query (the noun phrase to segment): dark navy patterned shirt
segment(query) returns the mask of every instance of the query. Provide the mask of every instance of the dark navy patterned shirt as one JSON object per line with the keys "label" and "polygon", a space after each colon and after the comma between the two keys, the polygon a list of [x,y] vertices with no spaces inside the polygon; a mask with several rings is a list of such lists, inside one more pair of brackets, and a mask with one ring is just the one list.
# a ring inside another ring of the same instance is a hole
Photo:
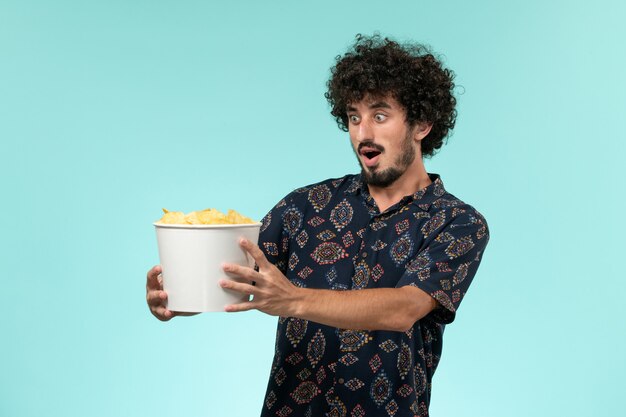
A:
{"label": "dark navy patterned shirt", "polygon": [[330,180],[295,190],[278,203],[263,220],[259,242],[267,257],[297,286],[341,291],[412,285],[422,289],[438,301],[439,307],[416,323],[407,332],[344,330],[292,317],[279,317],[275,354],[261,416],[289,416],[380,417],[427,416],[432,378],[441,354],[444,325],[453,321],[458,307],[476,272],[489,237],[487,225],[481,214],[446,191],[438,175],[430,174],[431,184],[381,213],[358,174]]}

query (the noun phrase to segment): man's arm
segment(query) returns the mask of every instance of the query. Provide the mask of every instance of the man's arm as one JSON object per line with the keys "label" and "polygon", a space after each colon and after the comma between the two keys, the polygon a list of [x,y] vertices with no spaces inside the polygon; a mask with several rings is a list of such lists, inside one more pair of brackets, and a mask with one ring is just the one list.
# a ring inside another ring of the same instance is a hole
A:
{"label": "man's arm", "polygon": [[296,287],[284,276],[282,272],[267,260],[258,246],[244,239],[239,243],[256,260],[259,270],[231,264],[224,265],[224,270],[255,284],[238,283],[230,280],[221,280],[220,285],[225,288],[254,296],[252,301],[227,306],[225,311],[234,312],[256,309],[271,315],[300,318],[343,329],[364,330],[382,330],[405,331],[411,328],[415,322],[425,316],[437,306],[437,302],[425,292],[415,287],[409,286],[398,288],[385,288],[344,291],[312,289]]}
{"label": "man's arm", "polygon": [[426,315],[436,307],[436,301],[422,290],[411,286],[407,286],[399,288],[381,288],[346,291],[302,289],[302,297],[297,305],[301,311],[297,311],[293,316],[340,328],[345,329],[380,330],[405,331],[410,329],[414,323]]}

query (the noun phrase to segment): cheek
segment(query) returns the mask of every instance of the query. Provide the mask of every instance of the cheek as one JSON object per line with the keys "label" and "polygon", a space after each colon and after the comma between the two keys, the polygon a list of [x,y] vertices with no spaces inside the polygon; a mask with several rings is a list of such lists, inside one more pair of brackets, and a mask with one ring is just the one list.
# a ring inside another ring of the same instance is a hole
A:
{"label": "cheek", "polygon": [[355,150],[357,148],[358,142],[355,135],[353,133],[351,129],[348,133],[349,133],[349,137],[351,145]]}

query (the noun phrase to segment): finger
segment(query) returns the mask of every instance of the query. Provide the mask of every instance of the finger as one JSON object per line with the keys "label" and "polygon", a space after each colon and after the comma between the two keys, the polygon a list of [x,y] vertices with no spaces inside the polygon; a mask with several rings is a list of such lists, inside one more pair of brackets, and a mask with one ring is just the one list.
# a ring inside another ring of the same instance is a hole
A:
{"label": "finger", "polygon": [[228,312],[237,312],[248,311],[255,308],[255,303],[251,301],[247,302],[235,304],[225,306],[225,311]]}
{"label": "finger", "polygon": [[264,268],[271,265],[265,256],[263,252],[259,247],[259,246],[253,243],[249,239],[242,238],[240,242],[241,247],[245,249],[252,256],[259,268]]}
{"label": "finger", "polygon": [[254,295],[257,291],[256,287],[249,284],[241,283],[236,282],[231,280],[220,280],[219,285],[223,288],[227,289],[247,295]]}
{"label": "finger", "polygon": [[167,307],[160,306],[159,307],[151,308],[151,311],[155,317],[162,321],[167,321],[174,317],[174,313],[166,308]]}
{"label": "finger", "polygon": [[164,304],[167,299],[167,294],[165,291],[159,290],[151,290],[153,291],[148,291],[146,296],[147,302],[150,305],[155,306],[160,305],[164,305]]}
{"label": "finger", "polygon": [[251,268],[235,264],[225,263],[222,267],[225,272],[233,274],[250,281],[255,281],[259,280],[260,275],[258,272]]}
{"label": "finger", "polygon": [[162,284],[159,280],[159,276],[162,272],[162,269],[160,265],[155,265],[149,272],[148,270],[147,276],[146,287],[149,289],[158,289],[162,288]]}

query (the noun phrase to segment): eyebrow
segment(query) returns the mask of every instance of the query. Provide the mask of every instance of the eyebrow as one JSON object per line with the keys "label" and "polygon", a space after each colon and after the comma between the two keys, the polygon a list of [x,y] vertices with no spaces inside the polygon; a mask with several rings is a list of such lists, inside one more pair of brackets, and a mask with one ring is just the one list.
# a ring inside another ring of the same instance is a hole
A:
{"label": "eyebrow", "polygon": [[[368,106],[368,108],[373,109],[383,108],[387,109],[391,109],[392,107],[391,105],[384,101],[378,101]],[[346,111],[356,111],[356,108],[352,106],[348,106]]]}
{"label": "eyebrow", "polygon": [[392,107],[391,105],[384,101],[380,101],[374,103],[369,106],[370,109],[382,108],[391,109]]}

